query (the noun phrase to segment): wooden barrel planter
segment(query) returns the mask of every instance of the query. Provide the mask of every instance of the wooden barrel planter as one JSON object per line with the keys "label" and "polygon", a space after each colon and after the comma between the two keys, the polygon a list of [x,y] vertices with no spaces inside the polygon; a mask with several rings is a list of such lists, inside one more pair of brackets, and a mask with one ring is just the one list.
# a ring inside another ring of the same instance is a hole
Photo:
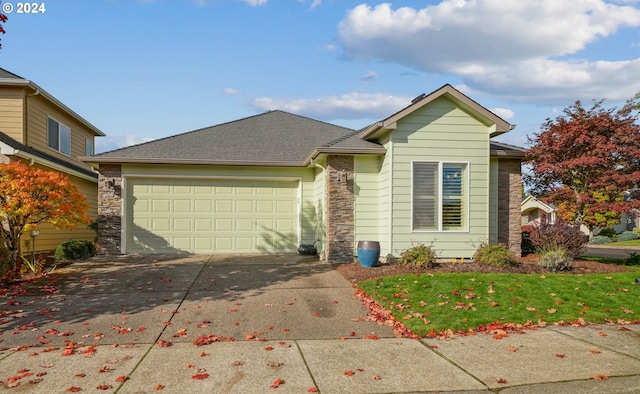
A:
{"label": "wooden barrel planter", "polygon": [[376,241],[359,241],[357,247],[357,253],[358,259],[362,267],[371,267],[375,266],[378,262],[380,255],[380,243]]}

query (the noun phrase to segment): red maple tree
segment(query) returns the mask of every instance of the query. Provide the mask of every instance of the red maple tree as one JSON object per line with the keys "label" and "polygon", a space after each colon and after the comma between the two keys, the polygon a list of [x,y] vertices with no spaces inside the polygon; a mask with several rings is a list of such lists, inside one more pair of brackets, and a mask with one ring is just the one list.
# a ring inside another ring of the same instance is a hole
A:
{"label": "red maple tree", "polygon": [[[2,13],[0,13],[0,34],[5,34],[6,32],[2,24],[7,22],[8,19],[6,15]],[[2,45],[0,41],[0,50],[2,47]],[[1,6],[1,2],[0,0],[0,4]],[[1,38],[0,40],[1,42]]]}
{"label": "red maple tree", "polygon": [[86,224],[91,221],[86,214],[88,206],[85,198],[69,180],[66,176],[60,173],[31,167],[19,162],[12,162],[8,164],[0,164],[0,227],[4,245],[10,252],[14,270],[19,269],[18,258],[20,239],[24,232],[38,229],[39,224],[47,222],[57,228],[64,228],[73,229],[79,224]]}
{"label": "red maple tree", "polygon": [[548,119],[541,127],[541,131],[529,137],[530,149],[526,155],[532,171],[523,177],[533,195],[557,206],[559,216],[564,220],[578,225],[583,224],[589,228],[610,226],[618,223],[622,214],[640,206],[636,193],[640,179],[640,127],[637,114],[639,95],[620,108],[603,108],[604,100],[594,101],[593,107],[586,109],[579,101],[564,110],[563,114],[552,120]]}

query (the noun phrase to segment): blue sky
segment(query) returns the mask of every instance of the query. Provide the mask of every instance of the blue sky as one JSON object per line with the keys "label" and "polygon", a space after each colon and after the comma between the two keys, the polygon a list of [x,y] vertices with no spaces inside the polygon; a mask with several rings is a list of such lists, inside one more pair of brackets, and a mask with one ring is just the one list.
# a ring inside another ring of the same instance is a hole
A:
{"label": "blue sky", "polygon": [[371,2],[339,0],[47,0],[43,14],[17,14],[15,1],[1,1],[14,5],[1,39],[0,66],[39,85],[108,135],[95,141],[98,152],[205,127],[277,109],[357,129],[384,118],[408,104],[412,98],[449,83],[518,127],[498,140],[524,147],[527,135],[537,131],[546,118],[554,118],[577,100],[607,99],[607,105],[617,106],[640,91],[640,0],[517,0],[446,0]]}

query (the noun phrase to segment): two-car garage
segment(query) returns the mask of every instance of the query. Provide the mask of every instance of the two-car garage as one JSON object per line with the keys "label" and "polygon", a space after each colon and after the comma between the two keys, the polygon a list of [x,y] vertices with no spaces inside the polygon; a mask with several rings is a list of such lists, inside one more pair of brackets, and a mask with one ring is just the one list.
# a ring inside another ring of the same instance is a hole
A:
{"label": "two-car garage", "polygon": [[124,249],[126,253],[145,252],[234,253],[295,253],[299,240],[299,181],[287,179],[259,180],[247,179],[224,179],[160,177],[127,177],[124,184],[126,192],[125,197]]}

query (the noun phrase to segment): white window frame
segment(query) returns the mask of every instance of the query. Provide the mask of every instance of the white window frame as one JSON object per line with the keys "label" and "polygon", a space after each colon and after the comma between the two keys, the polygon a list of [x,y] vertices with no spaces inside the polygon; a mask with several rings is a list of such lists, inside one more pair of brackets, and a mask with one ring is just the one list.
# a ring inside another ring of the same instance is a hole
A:
{"label": "white window frame", "polygon": [[[470,179],[471,167],[469,162],[461,161],[446,161],[424,160],[416,160],[411,162],[411,192],[410,196],[411,202],[411,231],[416,233],[431,232],[444,232],[448,233],[457,232],[468,232],[470,223]],[[436,228],[430,229],[421,229],[415,228],[414,219],[414,180],[415,176],[414,172],[416,163],[424,163],[437,164],[438,194],[437,198],[438,202],[438,218]],[[463,205],[462,210],[464,222],[460,229],[443,229],[443,169],[446,164],[464,165],[463,194]]]}
{"label": "white window frame", "polygon": [[[67,156],[71,156],[71,128],[51,117],[48,117],[47,124],[47,146],[51,149],[63,154]],[[58,148],[50,146],[50,132],[51,134],[50,125],[50,121],[56,122],[57,126]],[[63,143],[63,132],[60,130],[68,130],[68,145]],[[63,145],[68,148],[68,152],[63,149]]]}

